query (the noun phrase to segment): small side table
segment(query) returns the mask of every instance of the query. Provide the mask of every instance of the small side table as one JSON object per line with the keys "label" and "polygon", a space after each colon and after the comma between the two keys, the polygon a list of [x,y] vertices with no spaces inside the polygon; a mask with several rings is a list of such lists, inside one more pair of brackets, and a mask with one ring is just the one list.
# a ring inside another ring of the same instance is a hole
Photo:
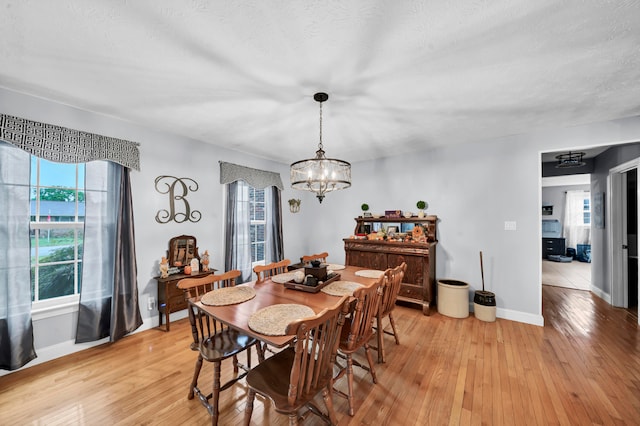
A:
{"label": "small side table", "polygon": [[153,277],[156,279],[158,286],[157,304],[159,313],[159,325],[161,326],[163,322],[163,313],[166,320],[165,327],[165,331],[170,331],[170,313],[182,310],[187,308],[187,303],[183,291],[177,287],[177,282],[184,278],[200,278],[215,273],[216,269],[211,269],[208,271],[190,275],[182,274],[177,274],[169,275],[166,279],[159,276]]}

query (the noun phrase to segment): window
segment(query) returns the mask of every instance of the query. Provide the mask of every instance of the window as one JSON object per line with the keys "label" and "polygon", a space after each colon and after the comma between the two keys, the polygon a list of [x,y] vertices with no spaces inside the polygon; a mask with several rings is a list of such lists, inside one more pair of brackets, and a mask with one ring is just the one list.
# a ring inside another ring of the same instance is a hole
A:
{"label": "window", "polygon": [[250,222],[251,256],[252,267],[258,264],[263,264],[265,260],[265,193],[264,189],[256,189],[252,187],[249,187],[249,200]]}
{"label": "window", "polygon": [[583,224],[586,225],[590,225],[591,221],[590,200],[590,198],[588,197],[583,199]]}
{"label": "window", "polygon": [[32,302],[36,303],[66,296],[73,296],[77,298],[81,287],[85,201],[84,187],[85,177],[85,164],[65,164],[52,162],[32,156],[31,161],[30,190],[30,200],[31,280]]}

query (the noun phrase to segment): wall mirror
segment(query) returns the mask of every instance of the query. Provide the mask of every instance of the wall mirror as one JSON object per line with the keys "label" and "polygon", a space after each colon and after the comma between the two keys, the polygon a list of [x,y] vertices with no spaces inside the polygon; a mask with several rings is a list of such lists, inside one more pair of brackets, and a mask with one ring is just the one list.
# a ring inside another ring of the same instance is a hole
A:
{"label": "wall mirror", "polygon": [[197,244],[195,236],[186,235],[182,235],[177,237],[172,238],[169,243],[168,260],[171,267],[177,266],[178,267],[182,267],[189,264],[192,259],[195,258],[199,259]]}

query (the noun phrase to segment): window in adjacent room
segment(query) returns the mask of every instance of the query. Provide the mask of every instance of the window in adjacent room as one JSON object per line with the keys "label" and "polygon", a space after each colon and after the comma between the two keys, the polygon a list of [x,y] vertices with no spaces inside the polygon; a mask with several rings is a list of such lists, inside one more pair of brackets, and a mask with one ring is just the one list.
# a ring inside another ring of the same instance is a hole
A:
{"label": "window in adjacent room", "polygon": [[59,303],[66,301],[63,297],[77,301],[81,286],[85,203],[84,183],[85,179],[85,164],[66,164],[52,162],[32,156],[31,161],[30,192],[30,204],[31,276],[32,300],[35,306],[44,301]]}
{"label": "window in adjacent room", "polygon": [[583,224],[586,225],[590,225],[591,221],[591,217],[590,202],[589,193],[587,193],[587,194],[583,201]]}

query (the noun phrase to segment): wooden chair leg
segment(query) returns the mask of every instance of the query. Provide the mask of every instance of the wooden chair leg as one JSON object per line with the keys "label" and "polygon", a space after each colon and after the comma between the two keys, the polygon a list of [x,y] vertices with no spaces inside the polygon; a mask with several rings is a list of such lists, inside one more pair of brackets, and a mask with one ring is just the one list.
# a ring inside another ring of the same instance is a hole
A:
{"label": "wooden chair leg", "polygon": [[346,370],[348,386],[348,395],[347,395],[349,407],[349,415],[354,417],[353,396],[354,391],[353,386],[353,366],[352,355],[348,353],[347,358],[347,365]]}
{"label": "wooden chair leg", "polygon": [[323,397],[328,413],[329,418],[332,426],[338,423],[336,414],[334,410],[332,396],[332,385],[328,385],[323,391]]}
{"label": "wooden chair leg", "polygon": [[189,389],[188,398],[190,400],[194,398],[194,390],[197,386],[198,378],[202,367],[203,361],[203,359],[200,353],[196,362],[192,382]]}
{"label": "wooden chair leg", "polygon": [[291,413],[288,415],[289,425],[290,426],[297,426],[298,424],[298,418],[297,413]]}
{"label": "wooden chair leg", "polygon": [[245,407],[244,424],[245,426],[249,426],[253,410],[253,406],[256,393],[253,389],[249,389],[247,396],[247,401]]}
{"label": "wooden chair leg", "polygon": [[389,314],[389,318],[392,328],[395,341],[398,346],[400,344],[396,327],[395,321],[391,312]]}
{"label": "wooden chair leg", "polygon": [[221,384],[220,382],[221,372],[221,361],[217,361],[213,363],[214,365],[213,390],[211,398],[210,407],[211,405],[210,412],[212,419],[212,426],[216,426],[217,424],[219,412],[218,408],[218,404]]}
{"label": "wooden chair leg", "polygon": [[385,363],[384,338],[384,334],[382,326],[382,318],[378,315],[376,320],[377,326],[376,332],[377,338],[377,342],[378,362],[380,363]]}
{"label": "wooden chair leg", "polygon": [[374,365],[370,349],[367,343],[366,345],[365,343],[364,348],[367,360],[369,364],[369,370],[372,376],[373,382],[375,384],[377,383],[377,379],[376,374],[374,369]]}

